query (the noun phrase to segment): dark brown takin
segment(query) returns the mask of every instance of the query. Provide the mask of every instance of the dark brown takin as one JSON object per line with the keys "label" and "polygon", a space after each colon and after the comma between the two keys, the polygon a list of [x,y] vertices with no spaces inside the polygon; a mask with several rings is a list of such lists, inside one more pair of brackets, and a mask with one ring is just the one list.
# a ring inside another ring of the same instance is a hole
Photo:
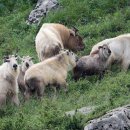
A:
{"label": "dark brown takin", "polygon": [[104,44],[103,46],[99,46],[97,50],[96,50],[90,55],[81,57],[78,61],[75,68],[73,70],[74,75],[74,79],[77,80],[81,77],[91,76],[92,75],[99,74],[99,79],[101,79],[102,78],[104,73],[106,69],[106,63],[108,59],[111,54],[111,50],[109,49],[108,45]]}

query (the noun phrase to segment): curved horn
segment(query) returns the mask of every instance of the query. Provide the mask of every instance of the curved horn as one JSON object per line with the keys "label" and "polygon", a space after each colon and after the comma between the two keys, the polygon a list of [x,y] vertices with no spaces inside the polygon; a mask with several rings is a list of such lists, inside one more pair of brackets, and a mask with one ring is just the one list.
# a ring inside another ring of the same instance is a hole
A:
{"label": "curved horn", "polygon": [[20,49],[17,47],[16,50],[16,55],[18,53]]}
{"label": "curved horn", "polygon": [[75,26],[72,26],[72,30],[76,33],[79,31]]}

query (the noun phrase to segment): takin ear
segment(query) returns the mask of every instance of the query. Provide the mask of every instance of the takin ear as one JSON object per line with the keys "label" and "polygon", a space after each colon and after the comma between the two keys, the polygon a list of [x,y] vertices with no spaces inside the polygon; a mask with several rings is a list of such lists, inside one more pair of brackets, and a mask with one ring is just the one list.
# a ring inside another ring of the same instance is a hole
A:
{"label": "takin ear", "polygon": [[18,57],[18,54],[15,54],[15,57]]}
{"label": "takin ear", "polygon": [[70,34],[71,36],[75,36],[76,35],[74,31],[71,29],[69,29]]}
{"label": "takin ear", "polygon": [[92,52],[91,55],[91,56],[95,56],[94,55],[99,53],[99,50],[96,50]]}
{"label": "takin ear", "polygon": [[72,26],[72,30],[76,33],[75,34],[79,31],[75,26]]}

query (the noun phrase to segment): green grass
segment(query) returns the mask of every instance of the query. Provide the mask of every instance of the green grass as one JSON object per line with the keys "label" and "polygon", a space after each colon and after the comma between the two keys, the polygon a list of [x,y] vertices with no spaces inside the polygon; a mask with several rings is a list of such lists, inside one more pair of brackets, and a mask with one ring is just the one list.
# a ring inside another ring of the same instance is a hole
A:
{"label": "green grass", "polygon": [[[41,101],[33,99],[25,103],[21,100],[21,104],[19,108],[12,106],[9,104],[4,108],[0,112],[0,130],[81,130],[88,121],[92,119],[100,116],[104,114],[109,110],[119,106],[125,105],[130,103],[130,71],[126,72],[128,73],[121,72],[114,67],[112,73],[111,71],[107,73],[102,81],[98,81],[97,76],[93,76],[85,79],[81,79],[75,83],[70,72],[67,79],[69,86],[69,91],[66,95],[64,92],[60,91],[56,99],[53,98],[53,91],[46,90],[46,95]],[[72,0],[60,0],[60,9],[50,12],[46,18],[44,18],[39,26],[34,25],[30,26],[25,23],[29,13],[34,7],[36,1],[27,0],[0,0],[0,58],[2,62],[2,56],[6,54],[10,54],[14,53],[19,49],[18,54],[22,56],[25,55],[29,55],[35,58],[34,62],[38,61],[37,55],[35,49],[35,45],[34,40],[37,33],[41,25],[46,22],[59,22],[69,27],[74,25],[79,29],[79,33],[84,37],[84,42],[86,47],[84,51],[78,53],[79,56],[90,54],[89,53],[93,45],[102,40],[119,35],[119,34],[128,33],[130,32],[130,1],[128,0]],[[66,117],[65,112],[70,110],[77,109],[85,106],[96,106],[95,111],[86,116],[81,115],[77,114],[73,117]]]}

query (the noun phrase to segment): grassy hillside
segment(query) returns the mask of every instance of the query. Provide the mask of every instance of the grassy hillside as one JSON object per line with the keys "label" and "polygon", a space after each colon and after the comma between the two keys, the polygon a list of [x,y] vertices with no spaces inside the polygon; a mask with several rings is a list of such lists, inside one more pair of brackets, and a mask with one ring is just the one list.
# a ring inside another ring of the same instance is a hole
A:
{"label": "grassy hillside", "polygon": [[[130,70],[126,73],[122,72],[114,67],[112,73],[111,71],[106,74],[104,79],[100,83],[95,75],[86,79],[82,79],[75,83],[71,76],[70,72],[67,79],[69,86],[69,91],[66,95],[64,92],[60,91],[56,100],[53,97],[53,91],[47,90],[45,96],[41,101],[33,99],[26,103],[21,102],[20,108],[15,107],[8,104],[4,109],[0,110],[0,130],[81,130],[84,126],[89,120],[102,115],[107,111],[113,108],[124,105],[130,103]],[[59,0],[61,8],[54,12],[50,12],[47,17],[43,19],[41,24],[38,26],[34,25],[30,26],[25,23],[25,19],[26,20],[32,8],[34,8],[36,0],[0,0],[0,60],[4,54],[9,54],[15,53],[18,48],[19,50],[19,55],[29,55],[35,58],[35,62],[38,62],[37,56],[35,51],[34,40],[36,35],[42,23],[49,22],[59,22],[64,24],[70,27],[73,25],[77,27],[80,31],[79,33],[84,37],[84,42],[87,48],[82,52],[78,52],[78,56],[90,54],[89,53],[93,45],[102,40],[108,38],[116,36],[120,34],[126,33],[130,32],[130,0]],[[87,116],[77,114],[73,117],[69,117],[65,116],[64,112],[79,108],[85,106],[95,106],[97,107],[94,112],[93,112]]]}

